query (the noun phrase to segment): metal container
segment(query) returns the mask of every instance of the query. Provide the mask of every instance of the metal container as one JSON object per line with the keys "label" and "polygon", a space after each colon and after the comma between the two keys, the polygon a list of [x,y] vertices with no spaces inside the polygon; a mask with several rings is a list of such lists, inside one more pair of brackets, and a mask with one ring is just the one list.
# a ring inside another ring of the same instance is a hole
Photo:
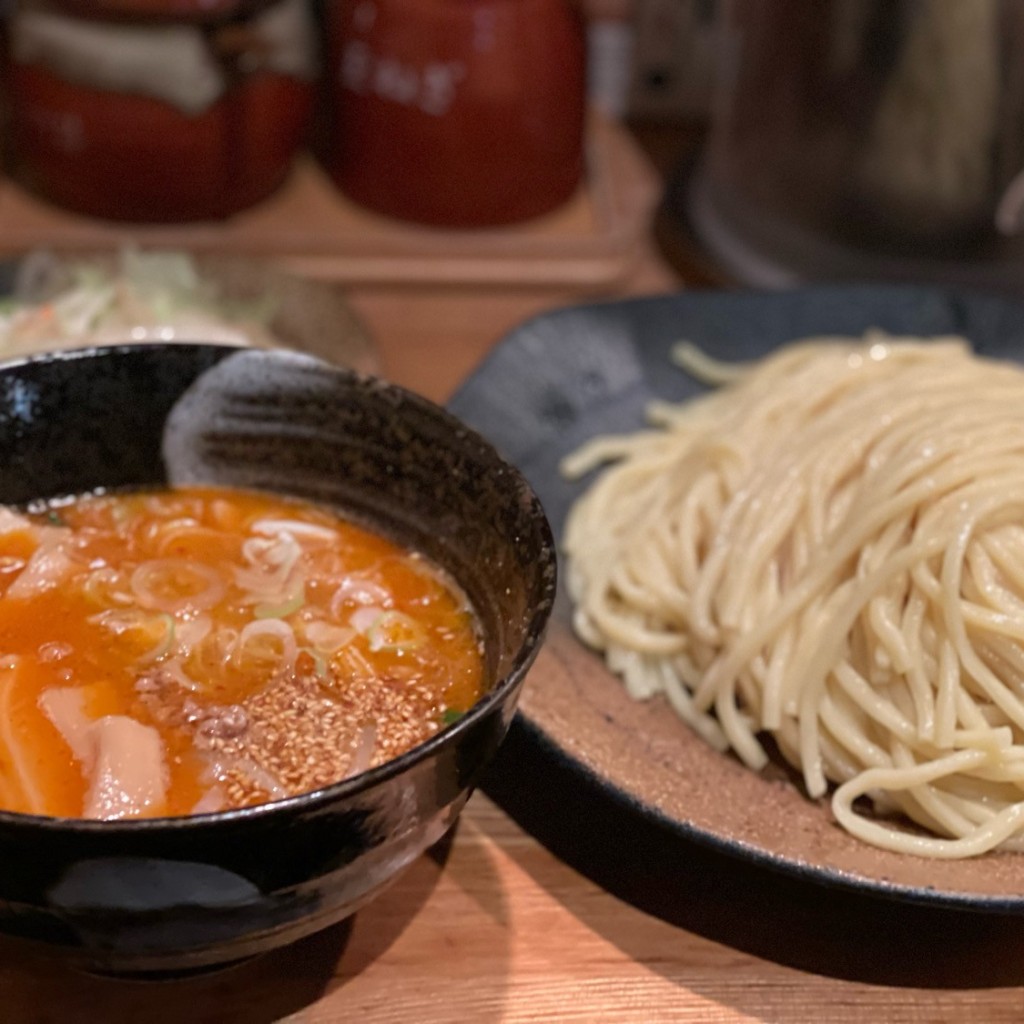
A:
{"label": "metal container", "polygon": [[688,197],[690,220],[702,241],[734,275],[753,285],[778,286],[805,280],[863,277],[929,280],[1024,291],[1024,4],[1016,0],[733,0],[722,11],[718,89],[708,144]]}

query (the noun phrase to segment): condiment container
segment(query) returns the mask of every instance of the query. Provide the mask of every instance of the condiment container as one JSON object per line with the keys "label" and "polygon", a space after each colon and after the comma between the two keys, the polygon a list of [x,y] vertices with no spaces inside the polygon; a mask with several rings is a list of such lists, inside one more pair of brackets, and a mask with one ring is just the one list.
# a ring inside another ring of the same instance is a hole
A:
{"label": "condiment container", "polygon": [[337,186],[356,202],[393,217],[427,224],[463,227],[507,224],[544,214],[566,201],[579,186],[584,168],[585,34],[580,12],[565,0],[355,0],[351,3],[328,2],[325,19],[329,121],[325,163]]}
{"label": "condiment container", "polygon": [[7,152],[9,138],[8,117],[9,105],[8,101],[7,78],[8,73],[7,62],[2,59],[7,47],[6,43],[10,8],[9,0],[0,0],[0,173],[5,173],[8,161]]}
{"label": "condiment container", "polygon": [[[314,101],[317,64],[315,25],[304,0],[277,0],[215,20],[80,17],[61,6],[25,0],[11,19],[9,77],[15,171],[28,186],[55,203],[92,216],[131,221],[168,222],[225,217],[269,195],[284,179],[305,136]],[[107,0],[107,5],[138,6],[156,7],[155,0]],[[171,0],[162,14],[183,2]]]}
{"label": "condiment container", "polygon": [[719,88],[706,150],[690,189],[689,216],[699,237],[726,268],[743,282],[760,286],[790,285],[803,280],[880,278],[935,281],[973,287],[1008,287],[1019,293],[1024,281],[1024,48],[1024,5],[1017,0],[777,0],[731,0],[722,23]]}
{"label": "condiment container", "polygon": [[62,9],[84,17],[114,17],[180,20],[194,22],[209,22],[236,16],[254,6],[253,0],[60,0]]}

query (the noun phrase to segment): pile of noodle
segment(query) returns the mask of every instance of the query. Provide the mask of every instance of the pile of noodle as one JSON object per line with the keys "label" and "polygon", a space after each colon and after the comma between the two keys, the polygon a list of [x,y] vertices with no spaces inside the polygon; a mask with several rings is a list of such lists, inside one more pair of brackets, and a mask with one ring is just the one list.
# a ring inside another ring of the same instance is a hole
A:
{"label": "pile of noodle", "polygon": [[[930,857],[967,857],[995,849],[1024,849],[1024,368],[977,358],[961,339],[912,340],[869,336],[864,339],[817,339],[784,347],[755,365],[734,368],[723,388],[681,405],[654,404],[651,429],[631,436],[598,438],[567,459],[563,470],[574,477],[610,461],[571,510],[565,542],[577,632],[605,658],[637,700],[660,694],[705,740],[760,770],[766,763],[763,734],[802,774],[809,796],[830,796],[835,819],[852,834],[881,847]],[[685,348],[690,368],[716,369]]]}

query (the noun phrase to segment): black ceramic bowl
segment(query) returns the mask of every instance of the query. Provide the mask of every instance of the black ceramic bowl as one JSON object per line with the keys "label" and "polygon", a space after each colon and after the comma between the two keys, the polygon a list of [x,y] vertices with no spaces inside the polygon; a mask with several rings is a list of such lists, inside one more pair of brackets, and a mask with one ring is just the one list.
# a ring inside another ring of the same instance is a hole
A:
{"label": "black ceramic bowl", "polygon": [[480,618],[492,688],[461,721],[391,762],[329,788],[263,806],[202,816],[117,822],[92,822],[0,813],[0,932],[48,944],[93,970],[120,973],[185,970],[230,962],[289,942],[352,914],[451,826],[510,723],[523,679],[540,643],[555,589],[555,555],[545,514],[525,481],[486,442],[441,409],[392,385],[298,355],[195,345],[148,345],[60,352],[0,366],[0,503],[17,504],[53,496],[170,483],[206,482],[282,492],[338,506],[430,556],[452,573],[469,595]]}

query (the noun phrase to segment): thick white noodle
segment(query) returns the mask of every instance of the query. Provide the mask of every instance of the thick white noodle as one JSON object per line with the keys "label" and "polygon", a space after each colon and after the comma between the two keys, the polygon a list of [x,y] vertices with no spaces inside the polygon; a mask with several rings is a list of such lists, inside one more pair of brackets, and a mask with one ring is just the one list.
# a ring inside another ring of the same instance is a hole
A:
{"label": "thick white noodle", "polygon": [[832,808],[839,824],[867,842],[905,853],[950,858],[1024,847],[1024,368],[977,358],[961,338],[902,339],[873,336],[815,339],[788,345],[756,364],[722,367],[687,345],[675,354],[683,366],[725,386],[686,404],[656,403],[650,410],[652,428],[628,437],[599,437],[566,459],[562,470],[573,478],[607,464],[571,510],[564,541],[576,628],[586,642],[601,650],[637,700],[659,695],[710,744],[731,749],[754,770],[765,766],[764,733],[802,773],[809,795],[821,798],[833,783]]}

